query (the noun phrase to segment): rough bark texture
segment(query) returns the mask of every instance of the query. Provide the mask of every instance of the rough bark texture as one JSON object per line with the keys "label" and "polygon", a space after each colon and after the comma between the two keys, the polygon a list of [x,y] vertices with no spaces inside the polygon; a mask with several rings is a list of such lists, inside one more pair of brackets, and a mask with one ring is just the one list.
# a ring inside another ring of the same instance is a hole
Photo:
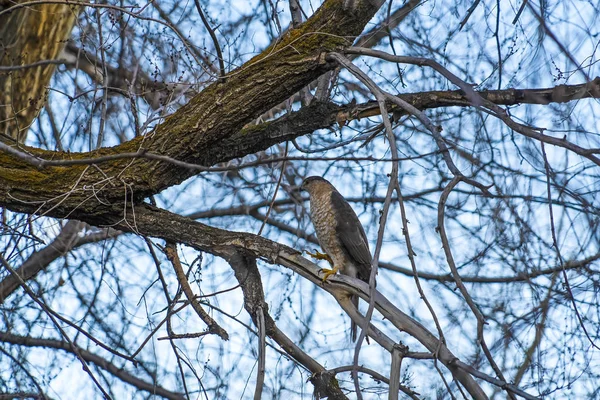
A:
{"label": "rough bark texture", "polygon": [[[125,194],[124,186],[127,181],[121,178],[116,167],[117,163],[103,163],[99,166],[109,179],[90,178],[97,170],[84,166],[57,167],[40,170],[14,156],[0,152],[0,203],[13,210],[31,213],[59,204],[47,214],[53,216],[62,217],[68,213],[71,217],[86,220],[93,215],[121,213]],[[313,103],[299,111],[282,117],[278,120],[244,128],[228,137],[206,143],[198,147],[195,163],[208,166],[227,161],[263,150],[273,145],[322,129],[345,123],[349,120],[364,118],[379,114],[379,106],[374,102],[342,107],[329,103]],[[515,89],[477,92],[484,98],[498,105],[512,105],[521,103],[542,104],[566,102],[588,97],[600,98],[600,77],[586,84],[576,85],[561,85],[553,88],[535,89]],[[468,98],[460,91],[434,91],[428,92],[398,95],[404,100],[419,109],[424,109],[468,104]],[[73,159],[120,153],[119,148],[105,149],[93,153],[77,154],[51,152],[27,147],[29,153],[44,159]],[[140,196],[135,190],[139,187],[134,185],[126,191],[128,196],[134,195],[136,199]],[[117,199],[107,197],[106,186],[116,190]],[[134,162],[142,165],[157,164],[157,162],[141,159]],[[82,193],[91,198],[87,202],[75,201]],[[70,193],[74,183],[81,177],[77,188],[79,193]],[[106,199],[105,204],[98,204],[96,197]],[[44,206],[40,200],[55,198]],[[173,168],[172,164],[164,162],[163,168]],[[401,112],[391,105],[389,111]],[[30,201],[35,203],[24,203],[18,199]],[[185,176],[194,172],[185,170]],[[67,176],[76,175],[72,178],[65,180]]]}
{"label": "rough bark texture", "polygon": [[[80,8],[72,4],[43,4],[20,8],[10,13],[0,15],[0,66],[15,66],[26,65],[45,60],[53,60],[58,57],[71,33]],[[0,71],[0,132],[20,142],[24,141],[29,126],[35,119],[46,100],[47,88],[56,65],[49,64],[6,72]],[[4,1],[0,2],[0,11],[14,5],[26,1]]]}
{"label": "rough bark texture", "polygon": [[[47,159],[74,159],[136,151],[141,148],[187,162],[206,164],[206,149],[232,136],[257,116],[289,97],[334,66],[324,61],[324,53],[349,46],[379,8],[381,2],[361,1],[357,9],[346,9],[341,0],[329,0],[324,3],[309,20],[296,29],[289,30],[282,39],[227,76],[226,80],[210,86],[169,117],[150,134],[130,141],[122,145],[89,153],[35,152]],[[102,214],[117,212],[125,200],[138,201],[189,178],[195,172],[168,163],[144,159],[130,160],[117,160],[103,164],[101,169],[82,166],[52,167],[39,170],[3,152],[0,156],[0,204],[14,203],[10,197],[18,199],[22,202],[13,210],[27,212],[49,212],[54,216]],[[36,202],[38,206],[32,207],[30,202]]]}

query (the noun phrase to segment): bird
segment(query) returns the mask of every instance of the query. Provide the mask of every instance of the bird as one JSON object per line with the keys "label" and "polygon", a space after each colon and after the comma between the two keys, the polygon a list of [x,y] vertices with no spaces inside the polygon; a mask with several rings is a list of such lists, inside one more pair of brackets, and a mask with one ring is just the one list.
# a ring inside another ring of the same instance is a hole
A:
{"label": "bird", "polygon": [[[324,270],[323,283],[330,276],[339,273],[356,278],[368,283],[370,278],[372,257],[370,251],[366,233],[355,212],[347,201],[330,182],[319,176],[310,176],[303,181],[301,188],[308,192],[310,200],[310,215],[320,245],[325,254],[317,252],[309,255],[319,259],[327,259],[332,266],[332,270]],[[357,325],[352,321],[351,326],[352,341],[356,341],[357,331]],[[358,295],[351,295],[351,301],[358,308]]]}

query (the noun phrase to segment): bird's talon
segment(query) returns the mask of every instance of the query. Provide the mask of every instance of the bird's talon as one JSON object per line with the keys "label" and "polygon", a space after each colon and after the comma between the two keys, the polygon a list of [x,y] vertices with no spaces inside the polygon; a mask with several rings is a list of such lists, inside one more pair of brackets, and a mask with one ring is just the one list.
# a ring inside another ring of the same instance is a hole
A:
{"label": "bird's talon", "polygon": [[314,258],[318,260],[326,260],[332,267],[333,265],[333,261],[329,255],[325,253],[322,253],[316,250],[314,250],[314,253],[312,253],[308,251],[306,251],[307,254]]}
{"label": "bird's talon", "polygon": [[335,267],[332,269],[320,269],[319,272],[320,273],[322,272],[324,275],[322,279],[322,283],[325,283],[329,277],[329,276],[334,275],[338,272],[339,269]]}

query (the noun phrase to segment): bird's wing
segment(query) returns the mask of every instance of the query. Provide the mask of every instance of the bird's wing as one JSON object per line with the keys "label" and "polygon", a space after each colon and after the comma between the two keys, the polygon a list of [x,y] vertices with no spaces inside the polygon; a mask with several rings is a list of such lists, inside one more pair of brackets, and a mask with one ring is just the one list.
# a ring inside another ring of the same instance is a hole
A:
{"label": "bird's wing", "polygon": [[372,258],[368,245],[366,234],[356,214],[352,208],[339,192],[333,191],[331,197],[332,205],[335,209],[336,221],[336,232],[340,239],[345,249],[360,269],[359,276],[362,280],[368,280],[370,273],[370,266]]}

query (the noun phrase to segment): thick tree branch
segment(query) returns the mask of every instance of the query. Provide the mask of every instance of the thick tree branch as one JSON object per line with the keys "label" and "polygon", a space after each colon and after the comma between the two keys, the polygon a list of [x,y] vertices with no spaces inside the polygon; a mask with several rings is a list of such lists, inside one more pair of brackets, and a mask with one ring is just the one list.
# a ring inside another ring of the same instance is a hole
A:
{"label": "thick tree branch", "polygon": [[244,307],[257,327],[264,322],[265,334],[276,342],[288,354],[313,373],[311,380],[315,388],[316,398],[327,397],[332,400],[339,399],[347,399],[340,389],[334,374],[328,374],[326,369],[292,342],[277,326],[268,312],[268,305],[265,300],[262,282],[255,258],[247,255],[245,250],[238,250],[234,248],[227,248],[220,255],[225,258],[231,266],[243,292],[244,300]]}
{"label": "thick tree branch", "polygon": [[[10,13],[0,15],[0,66],[16,66],[33,63],[42,60],[54,60],[58,57],[71,33],[80,9],[75,2],[65,2],[61,4],[40,4],[35,6],[20,8]],[[36,67],[7,72],[0,71],[0,132],[23,143],[30,124],[37,116],[46,99],[46,88],[55,69],[54,62]],[[11,6],[25,1],[9,1]],[[0,10],[6,7],[0,6]]]}
{"label": "thick tree branch", "polygon": [[[111,166],[107,170],[105,165],[91,169],[81,166],[74,168],[55,167],[47,170],[64,172],[64,179],[56,177],[53,173],[31,167],[30,163],[35,162],[4,153],[0,153],[0,203],[12,210],[30,213],[39,212],[45,208],[51,208],[47,215],[59,217],[69,216],[82,219],[95,215],[120,213],[126,197],[136,196],[134,191],[136,186],[119,174],[109,177]],[[265,149],[273,145],[314,131],[320,128],[331,126],[338,122],[370,116],[379,113],[379,107],[374,103],[366,103],[361,105],[341,107],[330,104],[316,103],[275,121],[249,127],[226,139],[207,145],[202,153],[203,165],[213,165]],[[585,85],[560,86],[544,89],[493,91],[476,92],[484,99],[496,104],[536,103],[541,104],[552,101],[568,101],[589,96],[600,97],[600,77]],[[420,109],[460,104],[467,105],[469,100],[458,91],[450,92],[431,92],[416,94],[400,95],[404,100]],[[111,200],[105,196],[107,187],[121,193],[121,198]],[[77,175],[76,185],[65,188],[66,176]],[[99,171],[104,174],[102,179],[86,185],[93,173]],[[44,158],[50,153],[30,148],[31,154]],[[121,157],[116,152],[113,157]],[[70,153],[51,153],[66,155]],[[26,150],[16,150],[21,153]]]}
{"label": "thick tree branch", "polygon": [[[351,10],[345,9],[343,0],[328,0],[299,28],[288,31],[282,39],[237,69],[227,74],[225,81],[212,84],[169,117],[150,134],[136,138],[120,146],[100,149],[92,153],[79,153],[43,152],[25,149],[46,159],[69,159],[86,158],[121,153],[135,153],[141,148],[185,162],[209,165],[207,149],[220,143],[238,132],[258,115],[287,98],[335,66],[325,61],[323,54],[350,45],[384,1],[362,0]],[[39,205],[41,212],[53,209],[65,216],[76,208],[86,213],[97,213],[99,208],[107,210],[105,204],[122,203],[125,187],[129,198],[138,201],[180,182],[193,175],[194,171],[159,161],[142,159],[130,160],[114,160],[103,165],[101,170],[82,166],[67,168],[56,167],[39,170],[28,168],[23,161],[11,155],[0,154],[1,175],[0,190],[6,197],[11,196],[25,203],[47,200]]]}

